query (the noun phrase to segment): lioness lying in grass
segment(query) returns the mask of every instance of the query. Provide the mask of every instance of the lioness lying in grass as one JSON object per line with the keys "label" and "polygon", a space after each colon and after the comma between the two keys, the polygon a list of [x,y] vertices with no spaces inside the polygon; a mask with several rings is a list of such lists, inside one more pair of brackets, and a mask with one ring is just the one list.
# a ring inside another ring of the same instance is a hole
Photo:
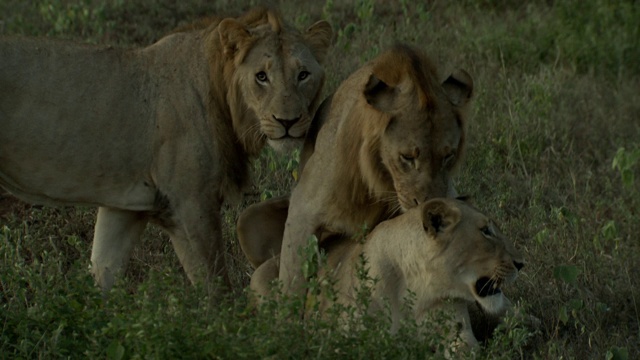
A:
{"label": "lioness lying in grass", "polygon": [[[470,347],[478,345],[471,328],[467,302],[476,302],[489,314],[499,314],[505,311],[509,303],[501,291],[501,287],[514,281],[524,264],[521,256],[509,240],[505,238],[491,219],[462,200],[437,198],[413,208],[395,218],[380,223],[366,238],[363,243],[344,238],[334,239],[324,248],[327,256],[327,270],[321,271],[320,276],[331,276],[336,282],[337,302],[347,305],[355,305],[359,278],[356,265],[360,256],[364,255],[368,261],[368,276],[378,279],[372,290],[371,311],[382,311],[388,301],[392,317],[392,330],[398,327],[403,316],[410,315],[419,322],[429,313],[437,309],[453,311],[454,326],[460,326],[459,340]],[[270,290],[269,283],[278,278],[279,258],[274,257],[257,268],[252,277],[250,287],[258,296],[267,296]],[[415,294],[415,304],[410,314],[404,314],[403,304],[410,291]],[[322,297],[321,309],[326,309],[332,302]]]}

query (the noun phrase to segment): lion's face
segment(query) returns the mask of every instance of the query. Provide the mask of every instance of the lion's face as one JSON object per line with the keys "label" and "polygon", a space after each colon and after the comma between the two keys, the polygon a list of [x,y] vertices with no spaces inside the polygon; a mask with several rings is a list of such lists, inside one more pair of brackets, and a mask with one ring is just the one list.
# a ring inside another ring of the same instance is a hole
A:
{"label": "lion's face", "polygon": [[[432,113],[418,109],[415,103],[411,103],[400,112],[394,115],[381,139],[380,155],[383,163],[390,173],[401,209],[404,211],[434,197],[444,197],[448,195],[452,173],[458,161],[461,147],[463,129],[456,123],[455,115],[450,106],[443,106],[439,111]],[[434,119],[429,127],[423,119]]]}
{"label": "lion's face", "polygon": [[247,107],[246,111],[253,114],[258,123],[244,126],[246,134],[240,134],[240,137],[266,138],[268,144],[278,151],[282,151],[297,147],[301,144],[309,127],[317,105],[324,79],[324,71],[320,64],[331,41],[332,32],[328,22],[321,21],[313,25],[303,34],[273,24],[273,20],[266,24],[251,28],[243,26],[230,26],[226,19],[221,25],[221,35],[224,31],[223,42],[234,49],[236,68],[233,74],[234,82]]}
{"label": "lion's face", "polygon": [[259,41],[248,54],[245,61],[238,67],[237,74],[244,97],[249,107],[256,115],[259,120],[260,130],[266,135],[269,145],[278,150],[285,150],[300,145],[310,125],[313,110],[312,106],[322,86],[324,77],[324,71],[309,49],[303,44],[299,42],[286,43],[281,45],[278,37],[274,34]]}
{"label": "lion's face", "polygon": [[407,73],[423,72],[413,77],[404,74],[398,75],[392,65],[379,66],[378,74],[375,69],[365,89],[365,96],[369,104],[382,113],[389,119],[379,139],[379,157],[393,183],[393,187],[397,195],[398,208],[403,212],[431,198],[452,196],[455,192],[451,180],[452,173],[461,159],[464,143],[463,109],[469,101],[473,85],[470,76],[463,71],[453,74],[442,84],[436,82],[434,74],[430,73],[428,62],[425,58],[423,68],[413,69]]}
{"label": "lion's face", "polygon": [[422,210],[422,222],[427,235],[426,256],[440,274],[440,278],[451,285],[451,291],[468,300],[478,302],[488,313],[498,313],[503,310],[506,304],[501,287],[514,281],[524,264],[523,258],[491,219],[463,201],[448,199],[435,199],[426,203]]}

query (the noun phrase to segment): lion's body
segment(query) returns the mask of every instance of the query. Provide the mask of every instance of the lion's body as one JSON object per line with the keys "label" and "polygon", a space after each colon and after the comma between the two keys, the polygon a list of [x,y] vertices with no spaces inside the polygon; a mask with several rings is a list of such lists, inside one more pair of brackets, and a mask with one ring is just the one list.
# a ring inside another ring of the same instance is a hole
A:
{"label": "lion's body", "polygon": [[355,235],[365,226],[369,228],[431,198],[456,195],[450,177],[459,162],[464,146],[464,112],[472,91],[472,80],[466,72],[458,71],[442,83],[438,80],[436,70],[427,57],[413,49],[400,45],[385,52],[352,74],[321,107],[313,121],[310,132],[315,138],[307,137],[302,157],[303,166],[299,181],[292,193],[288,209],[280,210],[269,209],[269,203],[257,204],[251,214],[262,213],[257,220],[244,215],[239,219],[238,232],[243,249],[255,266],[272,256],[279,244],[270,246],[271,254],[257,254],[254,244],[261,243],[265,237],[246,235],[243,230],[258,222],[268,222],[269,213],[277,213],[277,218],[286,218],[282,240],[280,277],[286,289],[298,290],[302,283],[298,251],[312,233]]}
{"label": "lion's body", "polygon": [[102,288],[107,290],[113,285],[113,276],[123,268],[134,245],[148,221],[156,222],[167,231],[190,279],[195,282],[221,274],[226,280],[219,214],[223,201],[236,201],[249,181],[248,162],[267,142],[279,150],[301,143],[317,105],[324,74],[319,64],[330,41],[332,31],[326,22],[318,22],[303,34],[287,27],[276,13],[268,9],[256,9],[236,19],[217,20],[189,31],[176,32],[143,49],[125,50],[27,38],[0,38],[0,184],[21,198],[34,203],[99,206],[92,256],[93,271]]}
{"label": "lion's body", "polygon": [[[205,95],[208,91],[206,63],[199,64],[189,61],[188,57],[204,58],[204,47],[193,37],[181,33],[164,40],[164,44],[153,46],[142,51],[128,51],[77,45],[64,42],[23,38],[11,39],[2,43],[0,54],[4,66],[0,67],[0,151],[2,184],[19,196],[35,203],[54,204],[61,203],[104,206],[137,211],[151,211],[156,209],[157,184],[166,182],[177,170],[175,161],[180,159],[192,162],[189,154],[175,154],[178,159],[161,158],[161,149],[172,144],[171,138],[193,141],[199,133],[213,133],[214,122],[194,121],[208,119]],[[192,146],[206,150],[210,158],[220,157],[214,137],[203,137],[200,144]],[[203,182],[222,181],[211,175],[225,176],[225,172],[212,170]],[[239,160],[244,163],[246,159],[241,152]]]}
{"label": "lion's body", "polygon": [[[373,285],[369,310],[373,312],[384,311],[387,303],[391,312],[393,327],[397,327],[406,315],[420,321],[434,309],[452,308],[456,321],[462,325],[460,336],[465,343],[472,346],[477,343],[470,326],[467,302],[477,302],[487,313],[496,314],[505,311],[508,302],[499,289],[503,285],[511,283],[524,263],[520,255],[490,219],[463,201],[450,199],[433,199],[394,218],[378,224],[362,243],[345,237],[339,240],[333,239],[326,248],[327,266],[318,276],[332,278],[328,283],[335,283],[336,301],[345,305],[356,305],[357,291],[363,284],[359,257],[364,256],[369,277],[377,279]],[[260,266],[252,276],[251,287],[259,296],[269,296],[269,282],[278,276],[278,259],[274,257]],[[410,290],[414,295],[412,313],[405,313],[406,299]],[[319,295],[324,309],[333,303],[327,296]]]}

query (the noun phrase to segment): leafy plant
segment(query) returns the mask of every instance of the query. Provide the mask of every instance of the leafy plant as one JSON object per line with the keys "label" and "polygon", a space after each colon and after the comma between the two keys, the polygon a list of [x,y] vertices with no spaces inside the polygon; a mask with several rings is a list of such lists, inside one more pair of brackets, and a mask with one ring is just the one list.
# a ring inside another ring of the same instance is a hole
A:
{"label": "leafy plant", "polygon": [[62,35],[68,33],[77,31],[83,36],[98,36],[102,35],[113,26],[113,22],[108,22],[105,16],[106,4],[102,3],[94,7],[91,0],[81,0],[69,1],[53,0],[51,1],[43,1],[40,3],[39,10],[45,22],[52,24],[52,28],[48,31],[47,35]]}
{"label": "leafy plant", "polygon": [[628,150],[621,146],[617,151],[612,163],[612,168],[618,170],[621,176],[623,184],[626,189],[632,189],[636,185],[634,172],[635,172],[640,162],[640,147],[633,150]]}

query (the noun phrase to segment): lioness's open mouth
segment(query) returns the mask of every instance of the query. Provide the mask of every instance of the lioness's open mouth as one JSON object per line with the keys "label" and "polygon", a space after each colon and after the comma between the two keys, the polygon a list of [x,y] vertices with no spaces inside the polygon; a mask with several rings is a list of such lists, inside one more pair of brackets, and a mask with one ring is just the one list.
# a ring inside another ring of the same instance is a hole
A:
{"label": "lioness's open mouth", "polygon": [[475,288],[477,294],[481,297],[485,297],[495,295],[501,293],[498,282],[488,277],[482,277],[476,281]]}

